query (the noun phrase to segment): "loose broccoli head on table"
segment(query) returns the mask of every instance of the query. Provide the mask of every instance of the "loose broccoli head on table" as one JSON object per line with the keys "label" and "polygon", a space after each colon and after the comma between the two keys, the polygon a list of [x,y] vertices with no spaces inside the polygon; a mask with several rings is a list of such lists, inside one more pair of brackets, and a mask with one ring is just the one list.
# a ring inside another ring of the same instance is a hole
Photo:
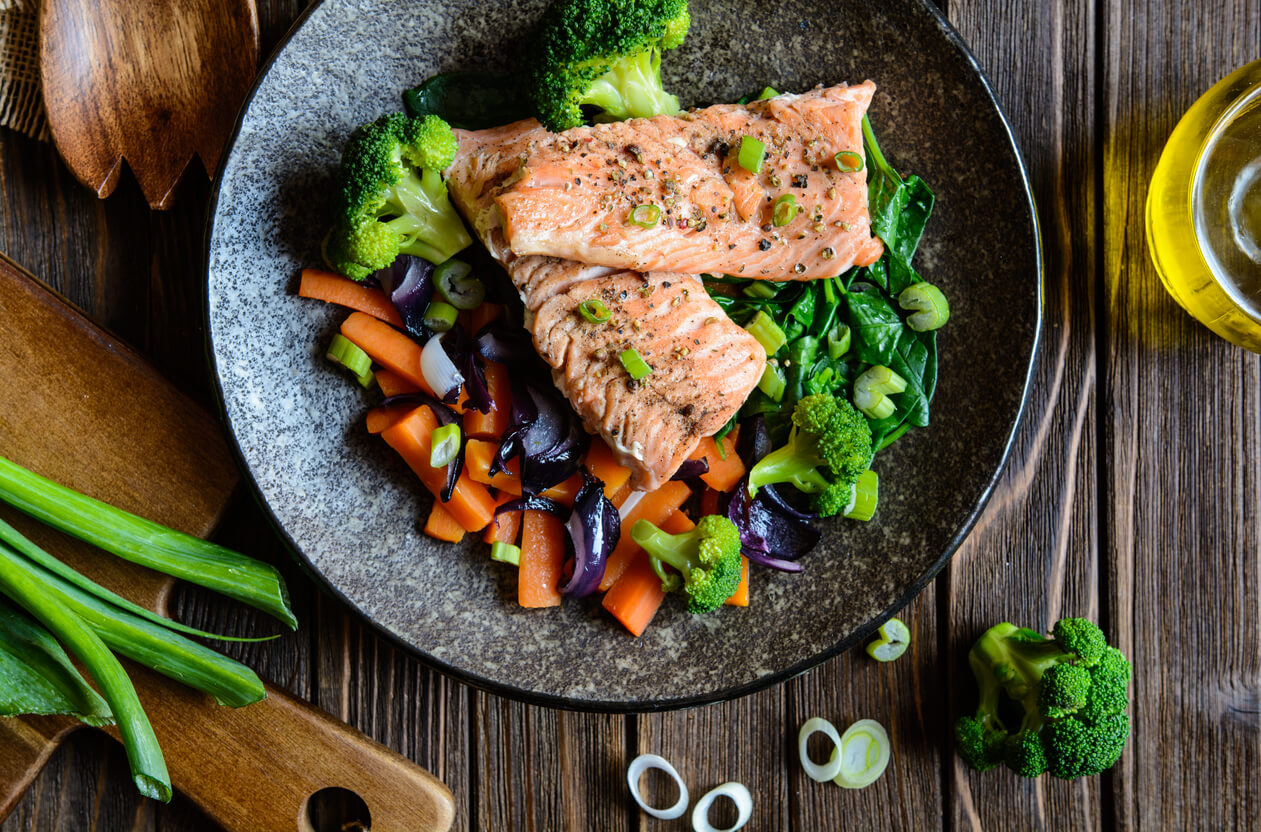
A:
{"label": "loose broccoli head on table", "polygon": [[1047,771],[1063,779],[1094,775],[1112,767],[1119,757],[1131,732],[1126,711],[1131,666],[1121,652],[1107,644],[1103,631],[1087,619],[1071,618],[1058,621],[1050,639],[1032,630],[1003,622],[982,634],[969,653],[969,662],[978,684],[979,704],[975,715],[960,718],[954,728],[960,754],[969,765],[982,772],[1003,763],[1022,777],[1036,777]]}

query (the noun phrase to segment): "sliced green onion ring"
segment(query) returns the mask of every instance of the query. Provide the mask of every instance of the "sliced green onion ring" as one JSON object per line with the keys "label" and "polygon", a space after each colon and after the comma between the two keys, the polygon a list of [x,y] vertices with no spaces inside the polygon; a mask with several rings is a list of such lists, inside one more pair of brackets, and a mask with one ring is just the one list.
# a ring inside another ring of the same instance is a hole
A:
{"label": "sliced green onion ring", "polygon": [[818,717],[811,717],[800,728],[798,739],[799,756],[804,770],[811,779],[820,782],[830,781],[840,773],[842,762],[838,755],[834,754],[828,764],[821,766],[814,763],[808,755],[808,741],[813,734],[821,732],[827,735],[832,741],[837,750],[841,748],[842,740],[834,725],[825,719]]}
{"label": "sliced green onion ring", "polygon": [[659,206],[650,204],[640,204],[634,206],[629,213],[627,219],[626,223],[645,228],[651,228],[657,225],[661,216],[661,210]]}
{"label": "sliced green onion ring", "polygon": [[865,163],[863,155],[855,151],[842,151],[835,154],[834,159],[838,169],[842,172],[855,172],[863,170]]}
{"label": "sliced green onion ring", "polygon": [[884,774],[890,760],[890,746],[888,734],[880,723],[870,719],[862,719],[850,726],[841,738],[838,749],[834,751],[832,761],[840,766],[834,781],[838,786],[850,789],[860,789],[872,784]]}
{"label": "sliced green onion ring", "polygon": [[948,301],[938,287],[926,282],[917,282],[907,287],[898,295],[898,303],[902,309],[915,312],[905,320],[912,330],[919,332],[935,330],[945,325],[949,320],[950,312]]}
{"label": "sliced green onion ring", "polygon": [[504,563],[519,567],[521,551],[520,547],[513,544],[497,541],[492,544],[491,549],[491,559],[495,561]]}
{"label": "sliced green onion ring", "polygon": [[[684,815],[689,801],[689,793],[685,783],[670,762],[655,754],[640,754],[630,764],[627,771],[627,779],[632,797],[642,810],[654,818],[665,820],[672,820]],[[639,784],[642,774],[649,769],[662,771],[674,780],[680,792],[679,797],[675,804],[665,809],[658,809],[648,805],[641,794]]]}
{"label": "sliced green onion ring", "polygon": [[903,392],[907,385],[906,380],[889,368],[881,365],[876,365],[863,372],[854,383],[853,402],[856,408],[871,418],[877,420],[887,418],[895,412],[896,406],[887,396]]}
{"label": "sliced green onion ring", "polygon": [[458,311],[453,305],[440,301],[432,301],[425,310],[422,321],[423,325],[432,330],[440,333],[449,331],[454,325],[458,316]]}
{"label": "sliced green onion ring", "polygon": [[359,382],[365,386],[371,383],[373,377],[371,371],[371,360],[367,353],[344,336],[339,333],[333,336],[326,353],[326,359],[345,368],[355,375]]}
{"label": "sliced green onion ring", "polygon": [[799,207],[793,194],[783,194],[774,201],[772,212],[773,226],[780,227],[788,225],[796,216],[799,211]]}
{"label": "sliced green onion ring", "polygon": [[910,632],[908,627],[897,618],[892,618],[879,627],[877,637],[867,644],[865,649],[869,656],[877,661],[884,662],[892,661],[903,655],[909,647],[910,639]]}
{"label": "sliced green onion ring", "polygon": [[435,428],[431,435],[430,466],[436,468],[446,467],[458,455],[461,439],[461,429],[457,422]]}
{"label": "sliced green onion ring", "polygon": [[780,284],[767,280],[755,280],[743,288],[742,293],[749,297],[767,299],[775,298],[780,288]]}
{"label": "sliced green onion ring", "polygon": [[773,88],[767,85],[755,100],[764,100],[778,96],[780,93]]}
{"label": "sliced green onion ring", "polygon": [[831,359],[837,360],[849,352],[851,344],[851,330],[846,324],[837,324],[827,335],[828,354]]}
{"label": "sliced green onion ring", "polygon": [[440,296],[453,307],[462,310],[471,310],[481,305],[485,298],[485,286],[479,279],[471,275],[472,267],[463,261],[452,258],[447,260],[437,267],[433,276],[434,284]]}
{"label": "sliced green onion ring", "polygon": [[738,164],[747,171],[756,174],[760,173],[765,155],[765,147],[762,141],[750,136],[742,136],[737,158]]}
{"label": "sliced green onion ring", "polygon": [[757,386],[761,391],[776,402],[782,401],[787,382],[785,376],[779,368],[767,362]]}
{"label": "sliced green onion ring", "polygon": [[763,346],[768,357],[772,356],[787,343],[787,338],[782,328],[763,310],[759,310],[744,328]]}
{"label": "sliced green onion ring", "polygon": [[605,323],[611,319],[612,313],[602,301],[595,298],[582,301],[579,305],[579,312],[584,319],[592,323]]}
{"label": "sliced green onion ring", "polygon": [[864,521],[869,521],[875,512],[878,501],[878,474],[874,471],[869,469],[861,474],[852,488],[851,500],[842,513],[844,517]]}
{"label": "sliced green onion ring", "polygon": [[[697,803],[693,810],[691,818],[694,832],[735,832],[745,826],[751,817],[753,809],[752,797],[747,787],[737,781],[729,781],[718,786],[706,793]],[[708,816],[713,803],[721,796],[730,797],[737,809],[737,819],[734,825],[720,829],[711,824]]]}
{"label": "sliced green onion ring", "polygon": [[648,376],[652,372],[653,368],[645,362],[645,361],[634,348],[622,351],[619,355],[619,359],[623,366],[627,371],[633,380],[638,381]]}

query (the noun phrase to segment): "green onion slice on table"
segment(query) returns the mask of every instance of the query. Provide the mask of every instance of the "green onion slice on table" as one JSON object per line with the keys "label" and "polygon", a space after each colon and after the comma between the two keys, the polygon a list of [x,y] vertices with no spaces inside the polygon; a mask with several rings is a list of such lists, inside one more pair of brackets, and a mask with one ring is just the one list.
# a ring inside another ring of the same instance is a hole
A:
{"label": "green onion slice on table", "polygon": [[854,723],[846,730],[833,754],[832,760],[839,763],[839,770],[833,781],[838,785],[848,789],[860,789],[870,785],[882,776],[890,760],[890,746],[888,734],[880,723],[870,719],[863,719]]}
{"label": "green onion slice on table", "polygon": [[867,644],[865,649],[869,656],[878,661],[883,662],[893,661],[903,655],[909,647],[910,639],[909,628],[898,619],[892,618],[879,627],[877,637]]}
{"label": "green onion slice on table", "polygon": [[216,544],[160,525],[54,483],[0,456],[0,499],[43,523],[130,561],[212,590],[262,610],[296,630],[297,620],[289,606],[288,595],[279,573],[271,566]]}

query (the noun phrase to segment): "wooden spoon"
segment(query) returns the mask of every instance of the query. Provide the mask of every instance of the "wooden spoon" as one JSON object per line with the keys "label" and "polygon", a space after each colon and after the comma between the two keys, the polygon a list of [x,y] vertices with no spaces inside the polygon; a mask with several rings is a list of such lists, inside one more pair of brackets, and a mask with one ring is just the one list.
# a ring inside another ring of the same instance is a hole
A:
{"label": "wooden spoon", "polygon": [[52,137],[73,175],[104,199],[117,185],[125,158],[151,207],[162,211],[171,205],[175,188],[194,154],[200,155],[205,170],[213,172],[256,71],[259,49],[257,15],[253,0],[42,0],[40,57],[43,91]]}

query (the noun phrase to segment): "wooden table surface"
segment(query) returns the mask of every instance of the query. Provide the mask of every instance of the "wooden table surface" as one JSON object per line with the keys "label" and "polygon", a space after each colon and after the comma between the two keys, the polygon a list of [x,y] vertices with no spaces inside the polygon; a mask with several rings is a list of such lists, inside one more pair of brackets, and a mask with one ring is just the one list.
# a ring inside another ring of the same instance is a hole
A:
{"label": "wooden table surface", "polygon": [[[231,651],[265,674],[431,770],[452,787],[460,830],[572,830],[687,829],[686,821],[659,822],[637,812],[626,791],[624,767],[640,751],[660,753],[682,770],[695,796],[732,778],[748,784],[757,805],[750,830],[1256,829],[1261,823],[1261,517],[1261,382],[1258,357],[1226,344],[1195,323],[1163,291],[1145,250],[1143,211],[1147,184],[1161,147],[1180,114],[1214,81],[1261,53],[1261,0],[1024,0],[950,0],[940,3],[987,73],[1012,123],[1036,192],[1046,250],[1046,327],[1028,412],[1008,469],[977,528],[940,576],[901,614],[916,639],[907,657],[879,666],[856,650],[774,689],[721,705],[646,717],[591,715],[530,707],[473,690],[430,671],[321,593],[291,562],[243,490],[218,537],[283,566],[303,625],[295,635]],[[0,248],[142,351],[184,389],[210,405],[201,311],[202,229],[210,185],[199,172],[187,178],[170,213],[150,213],[129,173],[113,197],[101,202],[71,178],[52,147],[0,130]],[[1134,662],[1131,744],[1117,766],[1103,776],[1069,782],[969,772],[952,753],[949,725],[972,704],[964,653],[984,626],[1005,619],[1044,630],[1064,614],[1094,617]],[[136,797],[121,750],[97,732],[80,732],[54,759],[1,830],[213,829],[185,800],[163,807]],[[869,716],[887,724],[896,750],[887,775],[865,791],[846,791],[807,780],[795,758],[796,727],[815,714],[842,725]],[[258,0],[265,55],[301,11],[303,0]],[[227,613],[189,593],[180,606],[189,623],[215,627]]]}

